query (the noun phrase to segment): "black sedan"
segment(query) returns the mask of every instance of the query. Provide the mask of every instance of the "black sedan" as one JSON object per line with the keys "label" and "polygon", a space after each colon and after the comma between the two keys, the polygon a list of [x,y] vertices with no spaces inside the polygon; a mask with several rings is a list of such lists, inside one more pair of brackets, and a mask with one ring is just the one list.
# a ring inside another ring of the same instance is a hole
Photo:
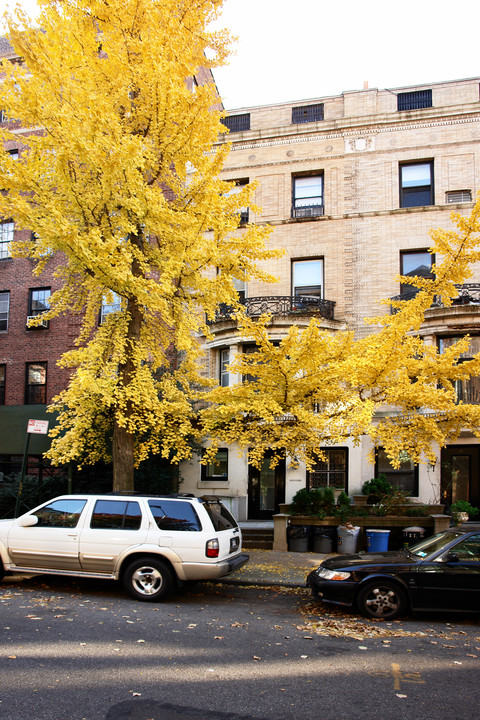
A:
{"label": "black sedan", "polygon": [[341,555],[327,559],[307,576],[307,583],[316,599],[358,609],[361,613],[371,618],[390,620],[410,610],[447,611],[480,611],[480,524],[469,523],[434,535],[405,550]]}

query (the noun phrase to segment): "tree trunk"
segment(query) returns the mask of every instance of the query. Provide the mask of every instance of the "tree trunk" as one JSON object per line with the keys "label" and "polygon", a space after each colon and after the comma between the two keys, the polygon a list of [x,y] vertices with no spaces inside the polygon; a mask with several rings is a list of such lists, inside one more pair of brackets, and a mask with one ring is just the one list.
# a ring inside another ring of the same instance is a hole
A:
{"label": "tree trunk", "polygon": [[134,491],[134,436],[126,431],[124,427],[120,426],[115,419],[114,424],[112,449],[113,471],[113,491],[117,492],[128,491]]}
{"label": "tree trunk", "polygon": [[[113,430],[112,449],[113,473],[113,491],[134,491],[134,466],[135,462],[134,449],[135,436],[127,431],[115,417]],[[143,311],[143,306],[139,305],[135,298],[129,298],[127,302],[127,311],[129,315],[129,319],[126,337],[125,352],[125,361],[118,366],[119,383],[123,387],[127,387],[132,381],[136,372],[136,368],[134,360],[134,351],[138,343],[144,316]],[[130,235],[130,242],[143,250],[143,237],[141,233],[135,235]],[[142,274],[138,261],[134,260],[132,264],[132,273],[139,278]],[[128,401],[126,409],[127,417],[133,413],[132,405]]]}

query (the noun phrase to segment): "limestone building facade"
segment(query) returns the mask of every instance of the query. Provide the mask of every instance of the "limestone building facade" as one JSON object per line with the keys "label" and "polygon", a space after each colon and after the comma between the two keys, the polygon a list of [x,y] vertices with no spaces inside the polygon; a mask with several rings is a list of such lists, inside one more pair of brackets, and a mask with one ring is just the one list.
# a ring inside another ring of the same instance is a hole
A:
{"label": "limestone building facade", "polygon": [[[250,315],[272,312],[271,337],[280,340],[292,323],[305,326],[313,315],[332,333],[351,328],[360,336],[373,330],[364,324],[364,318],[386,312],[382,300],[411,292],[411,287],[399,285],[398,274],[427,274],[434,259],[429,252],[429,228],[451,227],[450,212],[469,215],[480,187],[480,78],[395,89],[365,89],[336,96],[231,111],[226,121],[231,151],[222,176],[239,184],[257,181],[256,203],[262,210],[257,215],[245,207],[241,221],[272,224],[271,243],[285,253],[267,266],[279,278],[276,284],[247,283],[237,288]],[[249,467],[245,453],[239,455],[235,447],[221,448],[217,464],[202,468],[197,458],[182,466],[185,492],[218,494],[226,500],[240,519],[269,517],[301,487],[327,484],[358,494],[364,481],[381,472],[421,501],[468,499],[474,504],[480,503],[479,465],[480,449],[475,437],[465,434],[453,445],[438,451],[436,466],[404,464],[400,471],[394,471],[379,448],[375,468],[367,459],[371,444],[367,437],[360,445],[328,448],[328,462],[319,463],[314,473],[291,467],[288,460],[273,473],[266,463],[261,472]],[[422,331],[427,342],[443,347],[466,333],[472,334],[471,352],[480,351],[480,268],[461,291],[461,299],[451,308],[435,307],[428,312]],[[247,346],[232,321],[220,312],[212,326],[213,340],[206,342],[205,373],[224,385],[242,381],[228,372],[228,363]],[[478,378],[458,386],[458,396],[480,403]]]}

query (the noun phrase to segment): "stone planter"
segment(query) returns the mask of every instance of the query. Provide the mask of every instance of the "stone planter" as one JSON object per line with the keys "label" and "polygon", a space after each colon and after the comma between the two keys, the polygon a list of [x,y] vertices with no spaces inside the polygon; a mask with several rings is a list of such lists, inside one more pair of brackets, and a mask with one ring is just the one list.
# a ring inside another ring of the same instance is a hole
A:
{"label": "stone planter", "polygon": [[464,512],[453,512],[452,515],[453,520],[455,525],[460,525],[468,521],[469,517],[468,513]]}

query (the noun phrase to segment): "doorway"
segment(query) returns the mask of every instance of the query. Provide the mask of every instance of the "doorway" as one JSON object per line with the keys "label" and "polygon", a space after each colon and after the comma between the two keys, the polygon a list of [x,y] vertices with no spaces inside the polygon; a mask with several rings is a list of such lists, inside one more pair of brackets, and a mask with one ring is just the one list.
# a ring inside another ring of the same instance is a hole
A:
{"label": "doorway", "polygon": [[249,519],[271,519],[273,515],[279,512],[279,504],[285,502],[285,458],[281,458],[275,468],[270,468],[270,461],[273,454],[269,453],[263,459],[260,470],[250,465],[249,466],[248,499],[248,515]]}
{"label": "doorway", "polygon": [[479,445],[456,445],[443,448],[441,455],[441,486],[442,502],[450,503],[460,500],[465,500],[476,506],[480,506],[480,493],[479,470],[480,449]]}

